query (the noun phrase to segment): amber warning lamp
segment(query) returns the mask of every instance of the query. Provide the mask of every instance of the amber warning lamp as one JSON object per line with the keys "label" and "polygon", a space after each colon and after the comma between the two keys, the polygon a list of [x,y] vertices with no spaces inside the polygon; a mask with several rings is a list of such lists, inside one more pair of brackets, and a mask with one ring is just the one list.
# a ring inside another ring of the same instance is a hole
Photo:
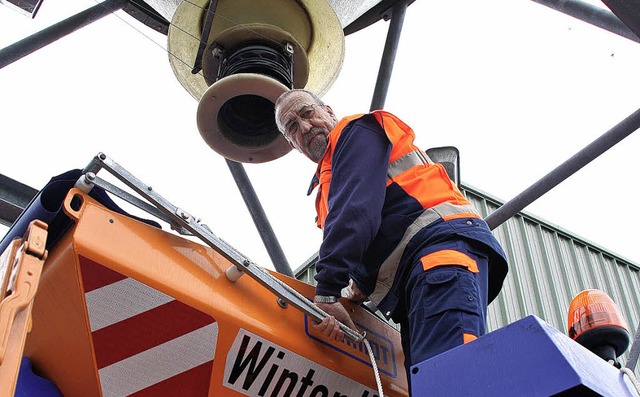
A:
{"label": "amber warning lamp", "polygon": [[625,352],[630,342],[630,337],[627,325],[613,300],[603,291],[595,289],[590,289],[581,292],[572,299],[568,313],[568,333],[571,338],[605,360],[613,363],[617,368],[621,367],[616,358]]}

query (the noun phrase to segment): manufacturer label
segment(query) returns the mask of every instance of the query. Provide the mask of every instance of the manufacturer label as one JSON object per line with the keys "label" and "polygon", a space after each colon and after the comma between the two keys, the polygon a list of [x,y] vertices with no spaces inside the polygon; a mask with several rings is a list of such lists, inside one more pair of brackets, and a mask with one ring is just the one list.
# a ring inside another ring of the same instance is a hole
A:
{"label": "manufacturer label", "polygon": [[[369,342],[379,371],[393,378],[397,378],[397,368],[395,358],[395,351],[393,343],[387,338],[360,324],[356,324],[359,330],[366,332],[366,338]],[[305,331],[309,337],[371,367],[370,356],[363,342],[354,342],[346,337],[340,342],[330,341],[327,337],[316,331],[310,325],[310,319],[305,315]]]}

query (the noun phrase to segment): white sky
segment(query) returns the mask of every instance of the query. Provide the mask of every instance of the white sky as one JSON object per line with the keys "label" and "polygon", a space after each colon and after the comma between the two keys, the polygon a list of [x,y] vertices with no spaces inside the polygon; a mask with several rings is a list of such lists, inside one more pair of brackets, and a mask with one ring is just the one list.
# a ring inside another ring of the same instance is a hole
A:
{"label": "white sky", "polygon": [[[461,151],[461,181],[502,200],[509,200],[640,107],[640,45],[528,0],[462,0],[454,2],[420,0],[409,6],[385,108],[401,117],[416,130],[418,144],[424,148],[453,145]],[[197,130],[195,119],[197,103],[179,84],[169,65],[165,38],[120,12],[80,30],[0,70],[0,173],[39,189],[53,176],[85,165],[99,152],[103,151],[174,204],[203,219],[216,234],[262,266],[270,267],[270,260],[224,160],[204,143]],[[637,206],[640,137],[637,132],[524,210],[640,264],[640,247],[634,223],[639,221]],[[287,257],[294,270],[317,250],[322,235],[314,226],[313,197],[306,197],[306,190],[315,165],[295,151],[276,161],[245,167]],[[340,116],[368,111],[389,23],[381,21],[346,38],[346,57],[339,77],[324,98]],[[0,49],[97,3],[91,0],[46,0],[34,21],[0,5]]]}

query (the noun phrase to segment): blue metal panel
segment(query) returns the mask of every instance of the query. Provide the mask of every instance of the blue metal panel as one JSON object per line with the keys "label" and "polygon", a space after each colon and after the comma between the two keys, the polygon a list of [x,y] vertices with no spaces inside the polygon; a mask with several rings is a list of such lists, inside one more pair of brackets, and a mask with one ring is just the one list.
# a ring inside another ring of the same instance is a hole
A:
{"label": "blue metal panel", "polygon": [[638,396],[631,382],[620,371],[536,316],[531,315],[488,334],[470,343],[458,347],[411,367],[411,388],[413,397],[462,396],[486,397],[505,396],[552,396],[560,393],[564,396],[601,396],[634,397]]}

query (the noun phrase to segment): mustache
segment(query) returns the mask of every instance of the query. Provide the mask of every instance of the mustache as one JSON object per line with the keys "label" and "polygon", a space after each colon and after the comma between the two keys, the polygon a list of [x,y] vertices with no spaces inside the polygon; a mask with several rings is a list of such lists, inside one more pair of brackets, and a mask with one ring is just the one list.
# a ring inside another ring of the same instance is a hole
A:
{"label": "mustache", "polygon": [[316,137],[320,136],[323,137],[323,138],[327,136],[326,130],[320,127],[314,127],[309,130],[305,137],[305,142],[308,146],[312,141],[314,141]]}

